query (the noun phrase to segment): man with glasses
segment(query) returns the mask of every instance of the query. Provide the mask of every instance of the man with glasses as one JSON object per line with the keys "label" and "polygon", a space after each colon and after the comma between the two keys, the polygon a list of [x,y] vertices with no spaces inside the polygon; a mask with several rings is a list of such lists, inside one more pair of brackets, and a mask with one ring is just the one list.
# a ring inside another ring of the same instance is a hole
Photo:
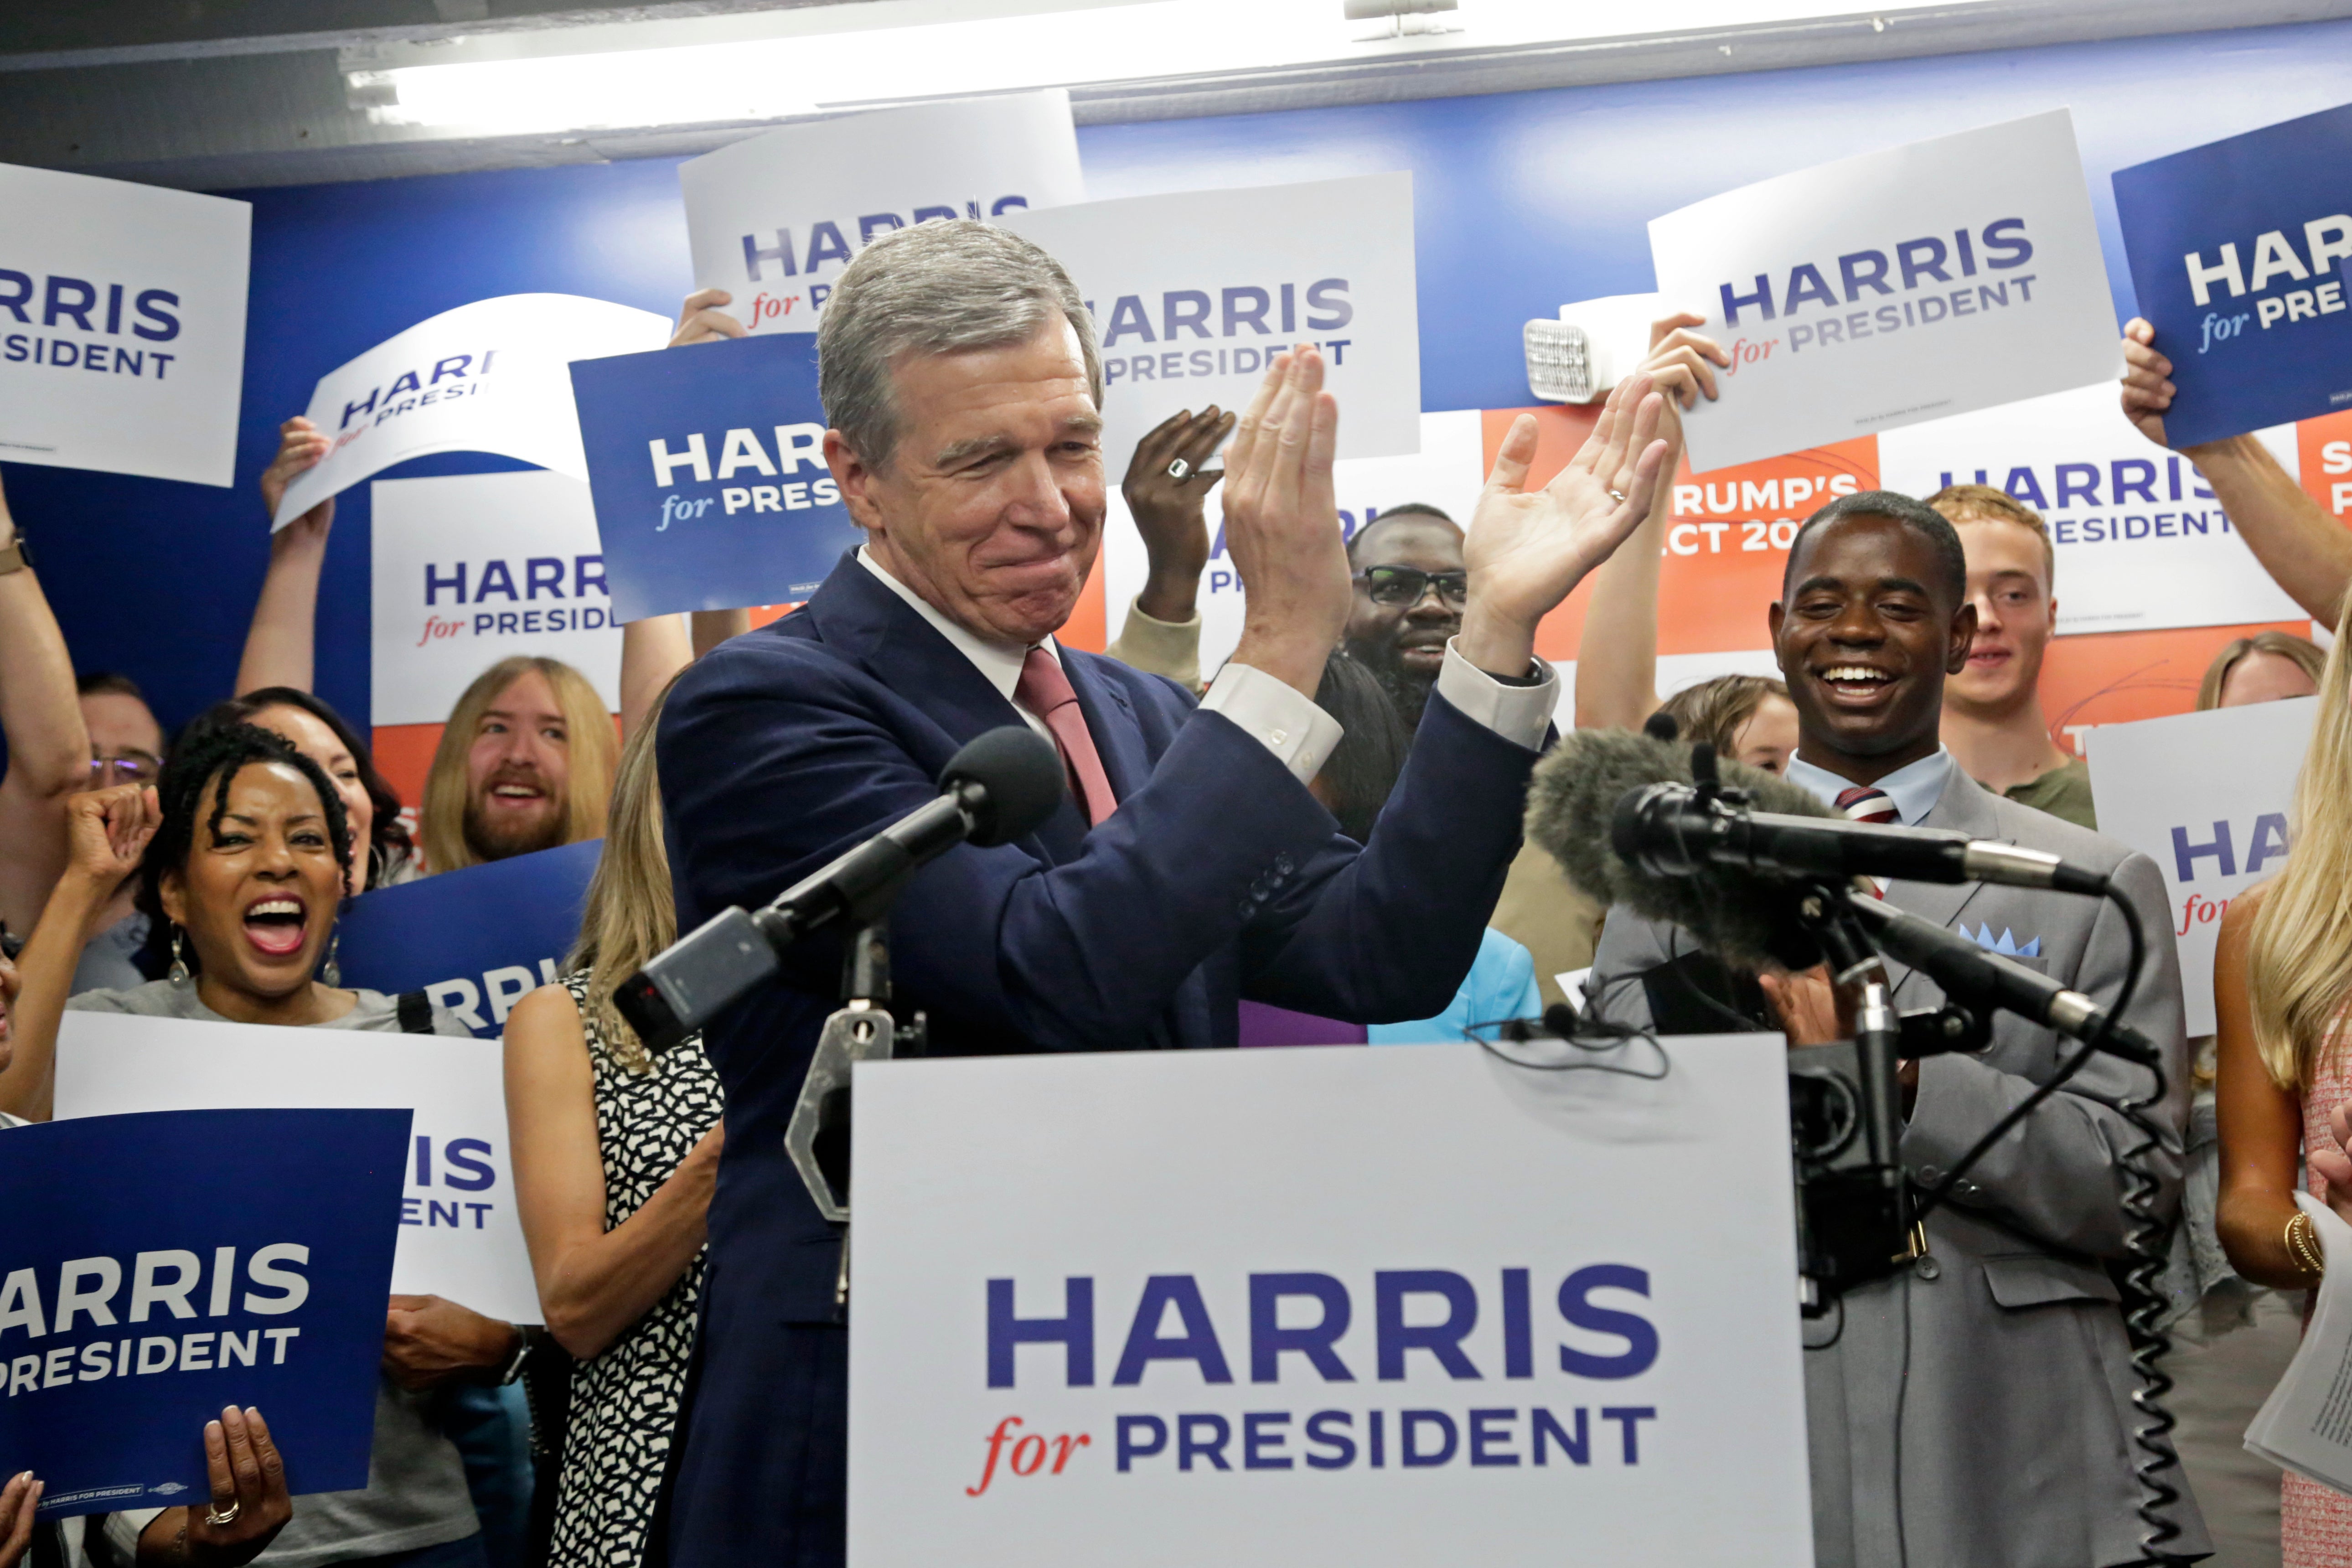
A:
{"label": "man with glasses", "polygon": [[1355,581],[1354,600],[1342,643],[1349,655],[1374,673],[1410,726],[1418,724],[1430,691],[1444,664],[1445,645],[1460,629],[1468,590],[1462,530],[1442,510],[1422,503],[1411,503],[1382,512],[1349,540],[1349,556]]}

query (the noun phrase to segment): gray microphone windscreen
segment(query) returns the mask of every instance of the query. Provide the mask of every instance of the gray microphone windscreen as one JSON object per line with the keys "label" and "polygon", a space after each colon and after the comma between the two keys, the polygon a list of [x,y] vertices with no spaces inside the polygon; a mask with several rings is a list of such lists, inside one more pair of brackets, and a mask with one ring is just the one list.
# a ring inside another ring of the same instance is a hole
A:
{"label": "gray microphone windscreen", "polygon": [[[1598,901],[1682,927],[1736,968],[1755,970],[1791,952],[1788,886],[1729,867],[1709,867],[1695,877],[1655,876],[1617,856],[1611,845],[1612,816],[1623,795],[1654,783],[1693,784],[1690,746],[1620,730],[1594,729],[1571,731],[1538,764],[1531,781],[1525,826],[1528,837],[1557,860],[1570,881]],[[1778,776],[1726,760],[1718,764],[1723,784],[1748,792],[1755,810],[1820,817],[1834,815],[1811,794]]]}
{"label": "gray microphone windscreen", "polygon": [[943,790],[963,782],[980,784],[985,791],[968,842],[982,847],[994,847],[1027,836],[1052,816],[1066,793],[1066,770],[1055,746],[1024,724],[1013,724],[988,731],[959,750],[940,773],[940,784]]}

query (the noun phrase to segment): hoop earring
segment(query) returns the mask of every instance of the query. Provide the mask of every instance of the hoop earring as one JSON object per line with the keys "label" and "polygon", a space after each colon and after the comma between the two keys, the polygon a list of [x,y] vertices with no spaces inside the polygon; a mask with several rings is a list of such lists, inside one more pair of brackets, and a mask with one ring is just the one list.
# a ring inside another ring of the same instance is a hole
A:
{"label": "hoop earring", "polygon": [[341,987],[341,978],[339,961],[340,930],[339,924],[331,933],[329,950],[320,973],[320,980],[329,987]]}
{"label": "hoop earring", "polygon": [[173,961],[166,978],[174,985],[184,984],[190,978],[190,972],[184,959],[183,946],[184,933],[177,924],[173,924],[170,946]]}

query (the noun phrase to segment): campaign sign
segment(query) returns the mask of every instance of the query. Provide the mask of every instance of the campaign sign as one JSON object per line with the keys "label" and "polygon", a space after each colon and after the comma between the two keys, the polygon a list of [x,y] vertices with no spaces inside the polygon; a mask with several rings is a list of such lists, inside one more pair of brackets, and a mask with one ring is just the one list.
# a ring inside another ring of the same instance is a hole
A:
{"label": "campaign sign", "polygon": [[2294,788],[2317,712],[2315,698],[2251,704],[2092,728],[2084,734],[2099,831],[2147,855],[2161,870],[2171,902],[2189,1036],[2210,1034],[2216,1029],[2212,978],[2214,949],[2222,915],[2237,892],[2277,875],[2284,867]]}
{"label": "campaign sign", "polygon": [[537,986],[559,980],[562,962],[577,939],[587,886],[602,855],[601,838],[467,867],[362,894],[341,917],[339,961],[343,982],[394,994],[422,988],[436,1005],[449,1009],[481,1038],[497,1040],[514,1005]]}
{"label": "campaign sign", "polygon": [[542,470],[373,481],[372,487],[372,723],[380,726],[444,723],[467,687],[488,667],[511,655],[558,658],[585,674],[610,710],[618,710],[622,639],[588,485],[574,478]]}
{"label": "campaign sign", "polygon": [[394,1110],[413,1113],[389,1288],[398,1293],[436,1294],[509,1322],[539,1322],[542,1317],[515,1205],[507,1140],[501,1053],[494,1044],[456,1037],[244,1025],[68,1010],[60,1024],[55,1111],[59,1120],[184,1110]]}
{"label": "campaign sign", "polygon": [[805,599],[846,551],[862,541],[823,458],[825,418],[818,394],[815,334],[797,331],[574,363],[572,374],[614,611],[621,621],[683,611],[736,608]]}
{"label": "campaign sign", "polygon": [[[1979,483],[2002,490],[2042,514],[2050,528],[2060,634],[2249,624],[2298,618],[2302,613],[2251,553],[2189,458],[2150,443],[2121,416],[2116,385],[2106,383],[1887,432],[1877,440],[1882,484],[1895,491],[1923,498],[1952,483]],[[2297,440],[2292,426],[2262,433],[2264,442],[2291,475],[2298,469]]]}
{"label": "campaign sign", "polygon": [[2176,397],[2165,418],[2167,440],[2182,447],[2352,406],[2352,317],[2340,263],[2352,254],[2352,195],[2343,174],[2352,156],[2352,106],[2348,104],[2117,171],[2112,175],[2119,218],[2140,312],[2157,329],[2156,346],[2172,362]]}
{"label": "campaign sign", "polygon": [[1530,1070],[1467,1045],[1373,1051],[1311,1048],[895,1061],[856,1069],[847,1555],[852,1568],[1116,1563],[1126,1568],[1378,1563],[1389,1568],[1812,1563],[1783,1042],[1759,1034],[1628,1043],[1620,1064],[1662,1078]]}
{"label": "campaign sign", "polygon": [[405,1110],[174,1110],[29,1125],[0,1136],[0,1358],[8,1393],[0,1402],[0,1474],[31,1469],[47,1483],[38,1511],[47,1518],[207,1501],[203,1427],[228,1404],[258,1407],[286,1463],[289,1489],[296,1494],[352,1489],[367,1484],[397,1195],[410,1120]]}
{"label": "campaign sign", "polygon": [[697,289],[719,289],[732,296],[728,310],[753,333],[813,331],[825,299],[855,253],[882,233],[938,218],[987,218],[1081,200],[1083,185],[1067,93],[1058,89],[856,114],[777,128],[685,163],[680,169]]}
{"label": "campaign sign", "polygon": [[400,461],[433,453],[459,450],[495,452],[584,480],[587,473],[565,365],[569,360],[653,349],[667,342],[672,324],[663,317],[610,302],[571,295],[541,293],[503,296],[457,307],[414,326],[328,374],[315,386],[306,416],[333,440],[328,455],[289,484],[272,523],[280,528],[338,492]]}
{"label": "campaign sign", "polygon": [[1706,321],[1696,330],[1719,341],[1734,361],[1721,374],[1721,395],[1684,416],[1694,467],[1715,469],[2113,378],[2119,365],[2112,303],[2069,114],[2064,110],[1838,161],[1734,190],[1653,220],[1649,228],[1660,294]]}
{"label": "campaign sign", "polygon": [[0,456],[11,460],[225,486],[232,482],[247,317],[251,208],[246,202],[81,174],[0,163],[0,213],[10,216],[0,240]]}

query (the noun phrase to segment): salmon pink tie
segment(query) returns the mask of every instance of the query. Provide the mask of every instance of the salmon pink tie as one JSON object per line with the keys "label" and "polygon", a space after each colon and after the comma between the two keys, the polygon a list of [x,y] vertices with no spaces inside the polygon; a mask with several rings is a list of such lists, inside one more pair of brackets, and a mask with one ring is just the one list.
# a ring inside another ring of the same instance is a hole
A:
{"label": "salmon pink tie", "polygon": [[1098,825],[1112,814],[1118,804],[1070,682],[1055,657],[1041,647],[1028,650],[1015,690],[1015,700],[1044,721],[1065,761],[1073,792],[1084,804],[1090,825]]}

